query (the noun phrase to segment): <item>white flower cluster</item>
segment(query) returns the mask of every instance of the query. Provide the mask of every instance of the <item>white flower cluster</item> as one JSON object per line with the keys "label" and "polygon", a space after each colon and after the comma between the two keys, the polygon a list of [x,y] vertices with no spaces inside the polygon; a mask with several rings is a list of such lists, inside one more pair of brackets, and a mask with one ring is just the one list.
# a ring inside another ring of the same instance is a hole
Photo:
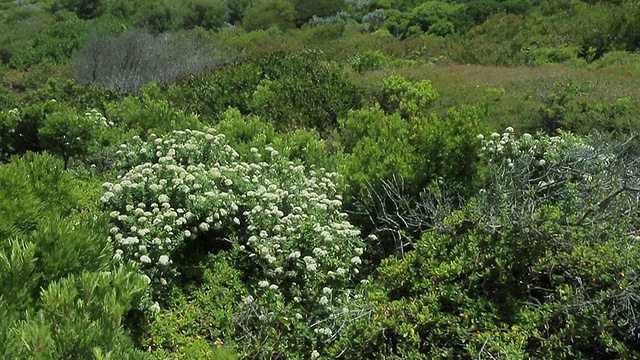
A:
{"label": "white flower cluster", "polygon": [[95,109],[91,109],[84,114],[85,117],[93,122],[98,128],[105,127],[114,126],[114,122],[110,121],[107,121],[106,117],[104,117],[102,113]]}
{"label": "white flower cluster", "polygon": [[[245,305],[263,309],[251,312],[257,316],[274,314],[272,297],[281,297],[298,307],[297,313],[306,315],[296,320],[311,324],[342,312],[352,294],[353,276],[358,273],[364,246],[359,231],[347,221],[347,214],[341,211],[342,201],[335,184],[336,173],[328,173],[324,169],[310,170],[286,160],[274,148],[252,149],[246,160],[226,143],[224,136],[209,128],[204,132],[187,130],[173,132],[169,137],[159,138],[152,134],[147,142],[135,136],[132,141],[121,146],[118,152],[123,173],[116,182],[103,184],[105,191],[101,199],[111,217],[113,225],[109,237],[117,250],[114,258],[138,262],[154,286],[165,283],[171,271],[173,250],[186,241],[216,229],[222,229],[231,234],[253,268],[264,270],[255,281],[254,293],[245,297]],[[339,327],[337,322],[327,322],[319,337],[335,334]]]}
{"label": "white flower cluster", "polygon": [[[567,161],[567,154],[571,153],[573,157],[580,156],[587,158],[594,154],[594,148],[586,143],[586,139],[567,132],[561,132],[559,136],[550,136],[541,134],[533,135],[526,133],[518,138],[514,134],[513,128],[509,127],[502,134],[494,133],[488,138],[481,134],[478,138],[482,145],[479,155],[490,163],[505,165],[512,170],[516,161],[522,166],[537,168],[556,165],[561,161]],[[592,164],[604,169],[610,164],[614,156],[601,154],[597,159],[593,159]]]}

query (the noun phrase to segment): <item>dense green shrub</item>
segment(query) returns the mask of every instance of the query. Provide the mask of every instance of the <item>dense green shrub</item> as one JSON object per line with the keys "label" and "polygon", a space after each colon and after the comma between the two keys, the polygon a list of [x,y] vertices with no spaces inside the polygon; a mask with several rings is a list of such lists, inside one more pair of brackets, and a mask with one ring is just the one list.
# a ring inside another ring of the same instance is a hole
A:
{"label": "dense green shrub", "polygon": [[81,20],[70,20],[57,23],[45,29],[30,41],[25,50],[13,56],[9,62],[9,66],[15,69],[22,70],[27,70],[34,65],[44,62],[49,62],[57,64],[65,63],[70,57],[72,52],[87,40],[89,23]]}
{"label": "dense green shrub", "polygon": [[638,320],[635,309],[638,305],[637,247],[634,229],[637,224],[637,161],[619,157],[621,148],[603,143],[590,145],[587,139],[564,133],[559,137],[522,135],[518,140],[508,128],[505,133],[482,137],[481,157],[485,165],[485,185],[472,200],[459,209],[437,193],[424,197],[421,207],[406,208],[401,217],[410,224],[416,224],[416,218],[432,227],[413,240],[413,249],[403,258],[393,257],[385,260],[365,288],[375,312],[354,326],[332,354],[337,354],[346,349],[343,358],[382,357],[407,357],[419,359],[461,358],[469,359],[487,356],[497,358],[551,359],[630,358],[639,356],[636,337]]}
{"label": "dense green shrub", "polygon": [[23,51],[28,45],[30,40],[48,26],[55,22],[55,18],[50,14],[37,8],[22,6],[3,11],[2,21],[0,21],[0,58],[4,64],[8,63],[13,55]]}
{"label": "dense green shrub", "polygon": [[193,267],[194,271],[186,270],[196,275],[196,280],[187,281],[171,293],[169,309],[161,310],[154,316],[142,345],[153,350],[151,354],[155,359],[166,359],[172,355],[184,359],[230,359],[231,350],[235,345],[233,339],[236,334],[233,327],[233,319],[239,311],[240,300],[249,292],[241,278],[241,272],[234,268],[223,252],[216,255],[210,255],[201,261],[187,266]]}
{"label": "dense green shrub", "polygon": [[427,1],[414,8],[411,13],[410,22],[410,26],[419,26],[422,31],[428,34],[432,34],[440,36],[448,35],[454,31],[454,24],[452,21],[452,17],[456,10],[455,6],[442,1]]}
{"label": "dense green shrub", "polygon": [[595,89],[591,87],[581,86],[569,81],[559,82],[554,83],[553,91],[543,97],[543,102],[538,111],[542,129],[553,134],[559,129],[581,134],[588,134],[594,130],[607,133],[618,132],[624,137],[633,134],[638,131],[638,126],[634,120],[638,115],[637,107],[632,99],[628,97],[620,98],[610,103],[602,103],[591,99],[586,95]]}
{"label": "dense green shrub", "polygon": [[110,121],[136,133],[144,139],[151,133],[165,134],[177,129],[192,128],[196,129],[201,127],[198,116],[192,113],[187,113],[174,107],[169,101],[161,99],[159,86],[154,82],[142,87],[140,96],[130,96],[126,97],[120,101],[114,102],[107,105],[106,114]]}
{"label": "dense green shrub", "polygon": [[66,108],[52,113],[46,116],[38,130],[39,142],[42,149],[62,157],[66,168],[71,157],[88,155],[90,151],[95,149],[98,144],[98,138],[101,131],[105,130],[109,126],[105,118],[98,111],[93,111],[80,115],[73,109]]}
{"label": "dense green shrub", "polygon": [[251,105],[253,112],[265,120],[272,121],[278,129],[290,129],[299,127],[314,128],[323,131],[336,125],[339,117],[345,115],[349,109],[358,108],[361,102],[361,98],[357,89],[334,64],[323,61],[320,52],[309,52],[297,54],[275,54],[262,59],[260,63],[262,68],[264,78],[255,90]]}
{"label": "dense green shrub", "polygon": [[314,17],[324,17],[331,16],[341,11],[346,10],[346,8],[344,0],[294,0],[295,10],[295,15],[296,23],[300,26],[302,25]]}
{"label": "dense green shrub", "polygon": [[448,55],[452,60],[460,63],[490,65],[509,65],[524,64],[528,62],[529,57],[525,49],[529,48],[534,40],[530,27],[523,17],[513,14],[496,14],[489,17],[483,24],[473,28],[467,33],[448,37],[449,44]]}
{"label": "dense green shrub", "polygon": [[386,56],[379,50],[373,51],[368,51],[361,54],[358,54],[347,60],[347,64],[354,70],[361,73],[367,71],[372,71],[381,69],[387,67],[391,64],[392,59]]}
{"label": "dense green shrub", "polygon": [[269,2],[262,2],[254,5],[246,10],[243,19],[243,26],[247,31],[262,30],[266,30],[275,26],[282,30],[291,29],[295,27],[294,7],[293,3],[284,1],[273,1]]}
{"label": "dense green shrub", "polygon": [[[466,106],[451,109],[444,115],[431,114],[429,106],[437,96],[428,81],[412,84],[400,77],[392,77],[385,81],[383,96],[387,111],[377,107],[368,109],[352,110],[347,117],[341,120],[337,136],[344,149],[344,159],[338,163],[338,171],[344,175],[344,180],[348,187],[346,203],[367,214],[366,218],[358,218],[357,223],[362,226],[384,226],[379,221],[378,216],[396,205],[385,193],[386,183],[401,183],[401,193],[407,196],[407,203],[410,207],[412,199],[416,199],[421,191],[435,182],[444,183],[463,197],[472,189],[477,163],[476,154],[477,144],[474,140],[485,112],[480,107]],[[404,251],[401,238],[381,240],[370,256],[377,258]]]}
{"label": "dense green shrub", "polygon": [[93,19],[98,17],[106,11],[108,0],[54,0],[52,7],[54,11],[62,9],[70,11],[76,14],[81,19]]}
{"label": "dense green shrub", "polygon": [[0,136],[2,140],[0,143],[1,153],[5,160],[14,155],[20,155],[30,151],[37,152],[41,150],[40,140],[38,131],[46,117],[60,108],[58,104],[52,101],[48,101],[38,104],[28,105],[20,108],[16,108],[6,111],[0,112],[0,125],[4,131]]}
{"label": "dense green shrub", "polygon": [[131,20],[136,27],[143,28],[155,34],[159,34],[171,30],[176,30],[180,21],[180,19],[177,7],[180,5],[170,0],[146,0],[144,1],[137,1],[134,5],[135,11],[131,16]]}
{"label": "dense green shrub", "polygon": [[148,287],[141,276],[128,265],[118,265],[112,258],[113,250],[106,240],[107,218],[94,214],[78,214],[77,209],[83,196],[77,192],[74,180],[64,171],[62,162],[47,155],[30,155],[20,158],[14,158],[11,163],[0,166],[0,266],[0,311],[3,315],[2,322],[0,354],[8,358],[103,358],[144,359],[143,354],[135,349],[122,327],[124,314],[139,303],[142,292]]}
{"label": "dense green shrub", "polygon": [[168,87],[167,96],[170,101],[186,111],[196,113],[207,118],[216,118],[229,107],[237,108],[243,113],[248,113],[253,93],[260,82],[262,75],[260,67],[255,62],[248,62],[236,65],[230,65],[203,76],[188,76]]}
{"label": "dense green shrub", "polygon": [[181,22],[180,27],[183,29],[190,29],[196,27],[200,27],[204,29],[220,29],[229,19],[229,10],[226,1],[222,0],[190,0],[182,2],[181,6]]}

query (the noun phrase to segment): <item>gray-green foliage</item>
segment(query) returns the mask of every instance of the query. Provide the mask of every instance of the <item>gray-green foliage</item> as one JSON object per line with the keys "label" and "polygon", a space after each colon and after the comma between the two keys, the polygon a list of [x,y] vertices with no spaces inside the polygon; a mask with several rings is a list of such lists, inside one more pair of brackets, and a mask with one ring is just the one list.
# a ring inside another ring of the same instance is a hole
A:
{"label": "gray-green foliage", "polygon": [[[402,233],[411,245],[405,255],[385,258],[364,287],[376,315],[365,317],[348,331],[350,335],[332,354],[346,359],[379,358],[443,359],[447,358],[558,359],[637,358],[639,354],[637,339],[640,321],[637,312],[640,291],[638,271],[639,255],[637,229],[639,202],[638,161],[625,155],[625,145],[563,133],[558,136],[524,134],[519,138],[510,127],[505,132],[478,137],[481,147],[478,154],[482,163],[483,187],[460,207],[439,191],[426,190],[418,204],[402,194],[396,185],[387,188],[396,207],[378,216],[387,220],[388,230]],[[395,346],[388,346],[388,339],[393,339]],[[381,232],[380,237],[388,237],[391,233]]]}
{"label": "gray-green foliage", "polygon": [[172,33],[154,35],[142,30],[131,30],[116,36],[101,32],[94,33],[87,43],[73,55],[74,69],[74,78],[80,83],[127,93],[136,93],[142,85],[155,81],[161,84],[166,84],[180,77],[190,74],[199,74],[210,70],[221,65],[227,61],[226,55],[219,49],[215,49],[212,42],[204,38],[193,37]]}

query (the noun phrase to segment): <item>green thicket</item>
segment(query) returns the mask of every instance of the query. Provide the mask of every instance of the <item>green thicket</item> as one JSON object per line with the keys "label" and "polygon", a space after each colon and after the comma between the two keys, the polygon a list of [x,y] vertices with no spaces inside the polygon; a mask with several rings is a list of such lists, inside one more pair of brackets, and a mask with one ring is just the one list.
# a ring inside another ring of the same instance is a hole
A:
{"label": "green thicket", "polygon": [[593,1],[241,0],[138,1],[126,0],[30,0],[0,3],[0,357],[22,359],[331,359],[516,359],[603,359],[640,357],[638,306],[639,143],[634,136],[640,128],[638,1]]}

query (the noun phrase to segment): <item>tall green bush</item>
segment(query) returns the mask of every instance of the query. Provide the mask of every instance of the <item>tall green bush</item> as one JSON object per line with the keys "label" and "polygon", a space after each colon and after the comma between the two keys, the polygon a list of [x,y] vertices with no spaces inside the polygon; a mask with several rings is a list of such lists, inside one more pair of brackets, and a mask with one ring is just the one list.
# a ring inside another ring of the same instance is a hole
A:
{"label": "tall green bush", "polygon": [[98,214],[78,214],[77,208],[83,206],[74,181],[63,169],[62,162],[46,154],[40,155],[30,154],[22,158],[14,158],[11,163],[0,166],[0,252],[0,311],[3,315],[3,326],[0,332],[0,355],[9,358],[110,358],[143,359],[144,354],[134,349],[132,342],[123,330],[123,320],[125,313],[137,306],[147,285],[141,276],[128,264],[117,264],[113,259],[113,250],[106,240],[107,219]]}

